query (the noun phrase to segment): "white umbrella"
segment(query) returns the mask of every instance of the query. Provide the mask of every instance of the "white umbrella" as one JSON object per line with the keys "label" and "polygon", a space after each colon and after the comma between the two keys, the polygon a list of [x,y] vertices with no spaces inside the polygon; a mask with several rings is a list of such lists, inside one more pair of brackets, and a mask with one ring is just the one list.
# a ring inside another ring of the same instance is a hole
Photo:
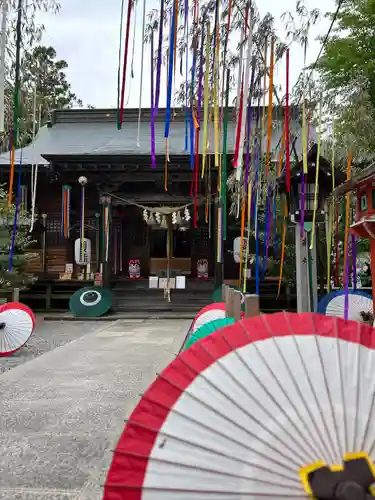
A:
{"label": "white umbrella", "polygon": [[[369,487],[375,480],[371,462],[375,456],[375,363],[373,329],[366,325],[316,314],[278,313],[245,320],[219,330],[194,344],[175,359],[159,376],[145,393],[130,418],[116,447],[105,485],[103,500],[224,500],[301,499],[366,500],[372,498]],[[353,489],[356,496],[347,496]]]}
{"label": "white umbrella", "polygon": [[21,348],[25,344],[32,334],[35,324],[35,318],[33,312],[26,305],[16,302],[10,302],[0,307],[0,356],[7,356],[12,354]]}

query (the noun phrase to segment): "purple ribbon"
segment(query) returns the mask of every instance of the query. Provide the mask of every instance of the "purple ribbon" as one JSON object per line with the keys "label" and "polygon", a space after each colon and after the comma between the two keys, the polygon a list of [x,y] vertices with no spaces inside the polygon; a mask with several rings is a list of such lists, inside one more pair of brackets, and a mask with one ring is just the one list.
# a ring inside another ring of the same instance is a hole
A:
{"label": "purple ribbon", "polygon": [[156,168],[155,143],[155,125],[154,102],[154,79],[153,60],[154,46],[153,33],[151,33],[151,119],[150,123],[151,129],[151,150],[152,168]]}
{"label": "purple ribbon", "polygon": [[302,240],[304,236],[304,228],[305,208],[305,175],[303,172],[302,175],[301,189],[300,210],[301,214],[300,225],[300,236]]}

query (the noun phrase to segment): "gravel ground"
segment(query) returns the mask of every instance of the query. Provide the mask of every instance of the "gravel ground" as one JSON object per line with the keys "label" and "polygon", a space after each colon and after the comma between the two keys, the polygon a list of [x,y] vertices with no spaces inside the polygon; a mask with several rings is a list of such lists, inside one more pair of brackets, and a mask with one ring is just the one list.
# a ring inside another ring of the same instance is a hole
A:
{"label": "gravel ground", "polygon": [[24,347],[9,357],[0,357],[0,374],[47,352],[61,346],[86,334],[98,329],[103,324],[95,322],[62,322],[48,321],[44,322],[37,318],[35,332]]}

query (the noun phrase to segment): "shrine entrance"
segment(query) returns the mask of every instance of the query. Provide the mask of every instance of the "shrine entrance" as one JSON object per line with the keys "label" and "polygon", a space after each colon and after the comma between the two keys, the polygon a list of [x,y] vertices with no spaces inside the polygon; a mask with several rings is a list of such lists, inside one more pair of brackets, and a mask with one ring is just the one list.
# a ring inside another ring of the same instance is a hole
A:
{"label": "shrine entrance", "polygon": [[[189,276],[192,274],[191,263],[191,232],[190,228],[180,227],[173,230],[172,239],[171,273]],[[168,261],[167,257],[168,237],[168,229],[152,227],[149,234],[150,266],[150,275],[162,275],[167,272]]]}

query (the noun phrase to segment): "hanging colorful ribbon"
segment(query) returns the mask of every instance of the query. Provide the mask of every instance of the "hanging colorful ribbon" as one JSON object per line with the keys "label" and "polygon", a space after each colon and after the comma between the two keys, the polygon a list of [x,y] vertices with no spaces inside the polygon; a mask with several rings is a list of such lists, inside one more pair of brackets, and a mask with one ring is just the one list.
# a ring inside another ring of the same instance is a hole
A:
{"label": "hanging colorful ribbon", "polygon": [[287,223],[287,203],[285,198],[284,197],[283,204],[283,220],[282,241],[281,253],[280,266],[279,280],[278,289],[278,293],[277,298],[279,298],[280,294],[282,281],[283,277],[283,271],[285,256],[286,237]]}
{"label": "hanging colorful ribbon", "polygon": [[172,97],[173,77],[173,65],[175,58],[174,53],[175,41],[174,37],[175,37],[176,8],[176,3],[174,1],[173,6],[171,25],[170,35],[169,54],[168,52],[169,58],[168,78],[167,93],[166,114],[165,129],[165,133],[164,133],[166,149],[165,164],[165,183],[164,187],[166,192],[168,189],[168,141],[170,128],[171,114],[171,101]]}
{"label": "hanging colorful ribbon", "polygon": [[[344,278],[345,296],[344,315],[344,319],[348,320],[348,284],[349,264],[348,259],[349,237],[349,220],[350,204],[350,200],[351,192],[347,192],[345,198],[345,225],[344,248]],[[349,181],[351,176],[352,153],[353,152],[349,151],[347,161],[347,173],[346,180]]]}
{"label": "hanging colorful ribbon", "polygon": [[322,116],[322,102],[320,99],[319,111],[318,134],[317,143],[316,166],[315,184],[314,197],[313,222],[312,220],[311,239],[310,248],[311,250],[314,248],[315,238],[316,214],[318,206],[319,184],[320,157],[321,143],[321,138]]}
{"label": "hanging colorful ribbon", "polygon": [[1,28],[0,51],[0,133],[4,132],[5,101],[5,97],[4,92],[5,87],[6,55],[6,42],[8,19],[8,0],[3,0],[2,5],[2,15]]}
{"label": "hanging colorful ribbon", "polygon": [[150,73],[151,81],[150,85],[151,97],[151,118],[150,122],[151,134],[151,158],[152,168],[156,168],[155,140],[155,120],[154,97],[154,61],[153,57],[154,53],[154,44],[153,33],[151,33],[151,58]]}
{"label": "hanging colorful ribbon", "polygon": [[[260,284],[259,265],[259,229],[258,210],[260,194],[260,144],[257,146],[255,154],[256,154],[255,160],[256,170],[255,186],[256,190],[256,194],[254,215],[255,225],[256,254],[255,260],[256,276],[256,294],[259,295]],[[258,113],[258,119],[259,117],[259,111]]]}
{"label": "hanging colorful ribbon", "polygon": [[15,70],[15,78],[13,100],[13,135],[12,140],[11,163],[9,184],[8,197],[8,208],[10,208],[12,202],[14,177],[15,163],[15,152],[18,142],[18,131],[19,125],[18,121],[19,115],[20,82],[21,51],[22,39],[22,20],[23,4],[22,0],[18,0],[16,30],[16,47]]}
{"label": "hanging colorful ribbon", "polygon": [[269,231],[270,209],[270,189],[268,185],[267,187],[266,201],[265,214],[264,231],[263,254],[263,261],[262,278],[264,281],[266,271],[267,259],[268,249],[269,235]]}
{"label": "hanging colorful ribbon", "polygon": [[203,148],[202,155],[202,178],[204,177],[205,171],[205,165],[207,152],[208,140],[208,132],[209,104],[209,59],[211,38],[210,29],[210,25],[211,24],[207,23],[206,39],[205,54],[205,65],[204,88],[204,95],[203,99],[204,103],[203,129]]}
{"label": "hanging colorful ribbon", "polygon": [[[37,189],[38,169],[38,164],[37,160],[35,163],[35,158],[33,158],[34,164],[34,171],[33,180],[32,195],[31,214],[31,218],[30,231],[28,232],[32,232],[34,225],[35,219],[35,215],[36,193]],[[39,130],[41,126],[41,117],[42,107],[40,104],[39,108],[38,125],[37,130]]]}
{"label": "hanging colorful ribbon", "polygon": [[145,30],[146,8],[146,0],[143,0],[142,27],[142,31],[141,64],[140,84],[139,101],[138,121],[137,132],[137,147],[140,147],[140,130],[141,121],[142,99],[143,81],[144,59],[144,54],[145,34]]}
{"label": "hanging colorful ribbon", "polygon": [[157,116],[158,111],[160,91],[161,69],[162,57],[162,48],[163,36],[164,14],[164,0],[161,0],[160,14],[159,25],[159,29],[158,52],[157,64],[156,75],[156,86],[155,95],[154,112]]}
{"label": "hanging colorful ribbon", "polygon": [[352,285],[354,290],[358,289],[357,288],[357,239],[356,237],[353,233],[351,236],[352,262]]}
{"label": "hanging colorful ribbon", "polygon": [[16,201],[14,209],[14,216],[12,236],[9,254],[9,258],[8,267],[9,272],[12,272],[13,268],[13,261],[15,246],[17,230],[17,225],[19,208],[21,195],[21,187],[22,167],[23,153],[23,149],[21,149],[20,156],[20,161],[19,165],[18,178],[16,192]]}
{"label": "hanging colorful ribbon", "polygon": [[71,187],[67,185],[63,185],[62,190],[62,222],[61,226],[62,230],[62,235],[65,239],[69,238],[70,228],[70,216],[71,194]]}
{"label": "hanging colorful ribbon", "polygon": [[225,102],[225,106],[223,120],[223,158],[222,165],[221,188],[221,196],[223,208],[223,240],[225,241],[227,238],[227,172],[227,148],[228,126],[228,119],[229,111],[228,113],[229,101],[230,79],[230,69],[227,69],[226,80]]}
{"label": "hanging colorful ribbon", "polygon": [[126,29],[125,40],[125,44],[123,64],[122,84],[121,91],[120,103],[119,112],[119,127],[120,129],[123,123],[123,118],[125,95],[126,78],[127,66],[128,53],[130,30],[130,24],[132,9],[132,0],[128,0],[127,15]]}
{"label": "hanging colorful ribbon", "polygon": [[275,37],[272,37],[271,43],[270,66],[269,89],[268,115],[267,132],[267,138],[266,161],[266,175],[268,175],[270,164],[271,146],[272,132],[273,110],[273,86],[274,64]]}
{"label": "hanging colorful ribbon", "polygon": [[188,123],[189,119],[188,112],[188,72],[189,50],[189,26],[188,17],[189,15],[188,0],[185,0],[184,5],[184,12],[185,20],[184,24],[185,36],[184,35],[185,43],[185,149],[186,153],[188,150]]}
{"label": "hanging colorful ribbon", "polygon": [[241,124],[240,141],[237,162],[236,180],[239,182],[241,180],[243,161],[244,141],[245,137],[246,121],[246,110],[248,106],[250,90],[250,72],[252,64],[252,57],[253,27],[254,22],[253,17],[253,12],[251,9],[250,16],[250,23],[248,35],[248,41],[246,58],[245,71],[245,80],[243,90],[243,107],[241,115]]}
{"label": "hanging colorful ribbon", "polygon": [[286,178],[286,189],[289,194],[290,190],[290,148],[289,141],[290,133],[289,129],[290,125],[289,108],[289,82],[290,60],[290,52],[288,47],[286,54],[286,93],[285,116],[285,155]]}

